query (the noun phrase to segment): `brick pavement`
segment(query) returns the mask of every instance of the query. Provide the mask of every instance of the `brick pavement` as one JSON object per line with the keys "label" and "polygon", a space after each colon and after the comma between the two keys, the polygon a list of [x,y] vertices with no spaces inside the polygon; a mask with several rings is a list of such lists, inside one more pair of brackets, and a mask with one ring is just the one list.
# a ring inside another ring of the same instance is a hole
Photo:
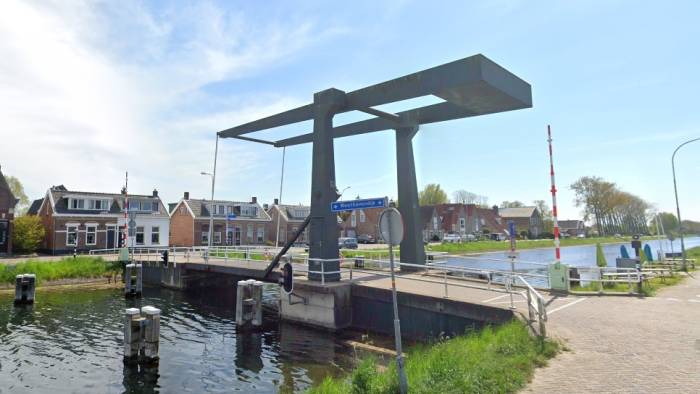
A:
{"label": "brick pavement", "polygon": [[643,298],[621,297],[588,297],[570,306],[557,310],[561,303],[550,309],[548,328],[550,336],[563,339],[570,350],[559,355],[545,367],[537,369],[532,383],[523,391],[533,393],[552,393],[556,392],[579,393],[603,392],[608,393],[700,393],[700,279],[697,275],[675,286],[660,290],[656,297]]}

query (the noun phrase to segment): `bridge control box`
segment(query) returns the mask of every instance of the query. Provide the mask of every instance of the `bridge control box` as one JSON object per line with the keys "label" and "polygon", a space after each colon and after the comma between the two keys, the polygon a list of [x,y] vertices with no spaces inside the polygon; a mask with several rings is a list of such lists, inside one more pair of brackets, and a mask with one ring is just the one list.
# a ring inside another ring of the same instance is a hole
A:
{"label": "bridge control box", "polygon": [[551,290],[560,291],[569,291],[570,287],[569,273],[569,269],[568,265],[559,263],[559,264],[554,263],[549,265],[548,270],[549,281]]}

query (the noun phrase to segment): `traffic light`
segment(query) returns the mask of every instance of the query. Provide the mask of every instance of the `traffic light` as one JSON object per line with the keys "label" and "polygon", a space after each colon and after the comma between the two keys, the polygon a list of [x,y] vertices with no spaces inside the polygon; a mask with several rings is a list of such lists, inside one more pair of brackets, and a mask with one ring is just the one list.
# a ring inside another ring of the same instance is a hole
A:
{"label": "traffic light", "polygon": [[293,269],[292,264],[288,262],[283,266],[282,271],[282,276],[280,279],[280,283],[283,287],[284,292],[287,294],[291,294],[293,290]]}
{"label": "traffic light", "polygon": [[166,250],[161,253],[161,258],[163,266],[167,266],[168,264],[169,256],[169,252]]}

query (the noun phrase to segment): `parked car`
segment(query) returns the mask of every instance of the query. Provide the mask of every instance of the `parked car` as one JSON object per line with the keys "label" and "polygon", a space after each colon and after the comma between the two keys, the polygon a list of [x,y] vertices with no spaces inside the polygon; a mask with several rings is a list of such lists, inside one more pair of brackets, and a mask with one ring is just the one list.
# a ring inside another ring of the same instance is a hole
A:
{"label": "parked car", "polygon": [[361,244],[372,244],[376,243],[376,239],[371,235],[367,234],[364,234],[357,237],[357,242]]}
{"label": "parked car", "polygon": [[358,247],[358,243],[356,238],[347,237],[343,237],[338,239],[338,247],[341,249],[357,249]]}
{"label": "parked car", "polygon": [[468,234],[465,236],[465,240],[469,242],[476,241],[477,239],[475,235],[473,234]]}
{"label": "parked car", "polygon": [[445,234],[443,238],[443,242],[450,243],[454,243],[461,242],[462,240],[461,236],[457,234]]}

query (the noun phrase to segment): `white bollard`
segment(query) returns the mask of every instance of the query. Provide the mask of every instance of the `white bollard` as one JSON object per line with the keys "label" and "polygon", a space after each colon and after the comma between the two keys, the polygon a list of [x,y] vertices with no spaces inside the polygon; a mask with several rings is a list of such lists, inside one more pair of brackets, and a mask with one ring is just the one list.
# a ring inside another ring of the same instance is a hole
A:
{"label": "white bollard", "polygon": [[236,322],[237,326],[242,326],[244,323],[244,308],[245,290],[247,286],[247,282],[243,280],[237,281],[236,305]]}
{"label": "white bollard", "polygon": [[32,304],[34,301],[36,285],[36,278],[35,274],[23,274],[21,275],[16,275],[16,280],[15,297],[14,304]]}
{"label": "white bollard", "polygon": [[153,306],[145,306],[141,309],[145,316],[144,329],[144,356],[147,360],[152,361],[159,358],[159,346],[160,324],[160,317],[161,311]]}

